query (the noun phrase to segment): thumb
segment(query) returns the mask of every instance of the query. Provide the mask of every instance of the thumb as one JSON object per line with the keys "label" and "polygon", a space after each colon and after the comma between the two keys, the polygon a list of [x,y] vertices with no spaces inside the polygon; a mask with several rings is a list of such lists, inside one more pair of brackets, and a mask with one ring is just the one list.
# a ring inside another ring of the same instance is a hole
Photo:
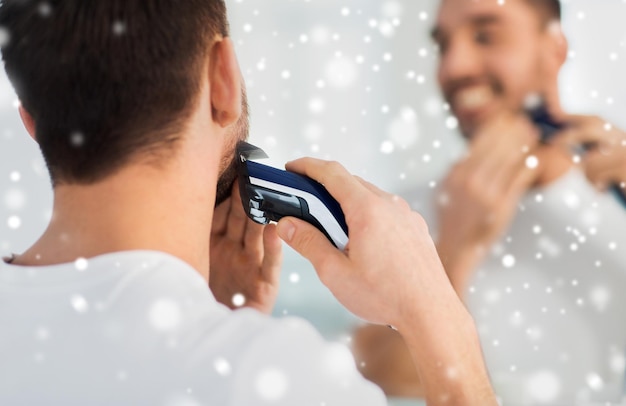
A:
{"label": "thumb", "polygon": [[278,234],[287,244],[304,257],[309,260],[318,273],[323,272],[325,269],[334,268],[337,263],[345,259],[345,255],[340,251],[326,238],[324,234],[312,225],[302,220],[292,217],[285,217],[278,222],[277,228]]}
{"label": "thumb", "polygon": [[278,286],[282,260],[282,243],[277,233],[276,227],[274,224],[270,224],[265,227],[263,235],[263,242],[264,252],[261,270],[264,280],[269,282]]}

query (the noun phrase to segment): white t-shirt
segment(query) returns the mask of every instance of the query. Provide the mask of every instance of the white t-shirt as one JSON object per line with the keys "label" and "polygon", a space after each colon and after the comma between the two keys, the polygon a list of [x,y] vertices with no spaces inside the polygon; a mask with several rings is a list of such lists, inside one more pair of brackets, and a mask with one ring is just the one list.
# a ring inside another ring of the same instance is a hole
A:
{"label": "white t-shirt", "polygon": [[[520,203],[517,215],[501,241],[493,247],[489,256],[477,269],[466,295],[466,303],[476,322],[489,372],[496,392],[504,401],[503,405],[553,405],[568,406],[620,401],[624,382],[626,333],[626,211],[611,194],[596,192],[579,170],[573,170],[547,187],[531,191]],[[431,190],[412,191],[409,201],[422,213],[436,235],[437,223]]]}
{"label": "white t-shirt", "polygon": [[387,404],[382,391],[361,377],[347,348],[338,344],[326,343],[307,322],[294,318],[272,319],[250,308],[232,311],[217,302],[199,274],[180,259],[158,252],[130,251],[105,255],[71,264],[32,268],[0,264],[0,405],[90,405],[243,406],[266,405],[312,406],[379,405]]}

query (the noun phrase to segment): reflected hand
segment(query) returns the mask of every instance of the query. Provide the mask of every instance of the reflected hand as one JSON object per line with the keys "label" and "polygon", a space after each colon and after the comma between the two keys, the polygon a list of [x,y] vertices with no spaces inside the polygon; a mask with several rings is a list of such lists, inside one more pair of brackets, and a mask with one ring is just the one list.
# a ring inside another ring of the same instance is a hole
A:
{"label": "reflected hand", "polygon": [[[571,116],[566,117],[567,128],[552,140],[554,144],[566,147],[570,150],[575,147],[586,146],[586,151],[581,157],[582,168],[590,182],[600,190],[605,190],[612,184],[621,185],[626,183],[626,132],[612,125],[602,118],[594,116]],[[624,185],[621,190],[625,190]]]}
{"label": "reflected hand", "polygon": [[398,332],[385,326],[366,325],[357,329],[353,334],[351,348],[360,371],[364,377],[380,386],[387,396],[402,397],[424,397],[424,391],[415,366],[412,361],[411,354],[403,339]]}
{"label": "reflected hand", "polygon": [[242,206],[237,182],[235,183],[230,197],[215,209],[211,233],[209,285],[217,300],[231,308],[237,307],[233,304],[233,295],[242,294],[245,299],[244,306],[252,307],[266,314],[271,313],[278,293],[280,268],[282,263],[282,244],[277,234],[275,224],[264,226],[251,221],[245,214]]}
{"label": "reflected hand", "polygon": [[[287,169],[310,177],[323,184],[340,205],[344,213],[349,230],[349,241],[344,252],[340,251],[315,227],[299,219],[287,216],[279,221],[278,228],[281,237],[293,248],[311,262],[321,281],[345,307],[359,317],[377,324],[394,325],[406,343],[424,389],[424,395],[428,404],[438,404],[444,394],[449,404],[468,405],[497,405],[481,356],[479,341],[472,320],[453,289],[443,268],[425,222],[405,201],[351,175],[338,163],[306,158],[289,163]],[[455,370],[455,379],[449,378],[447,365]]]}
{"label": "reflected hand", "polygon": [[474,268],[482,259],[489,248],[501,235],[512,220],[520,199],[537,179],[540,173],[540,168],[529,167],[525,161],[532,154],[540,156],[539,137],[537,130],[524,115],[503,114],[479,128],[471,141],[467,157],[456,164],[448,174],[442,185],[437,202],[439,229],[437,248],[443,263],[457,292],[464,292],[466,283]]}

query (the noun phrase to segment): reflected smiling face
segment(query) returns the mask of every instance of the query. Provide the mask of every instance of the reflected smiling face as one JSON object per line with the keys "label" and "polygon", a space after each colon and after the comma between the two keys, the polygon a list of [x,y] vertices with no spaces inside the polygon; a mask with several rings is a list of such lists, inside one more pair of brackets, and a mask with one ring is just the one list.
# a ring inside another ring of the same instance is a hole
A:
{"label": "reflected smiling face", "polygon": [[518,111],[522,109],[526,98],[532,93],[543,94],[548,83],[556,80],[556,73],[548,69],[546,60],[548,53],[552,51],[549,32],[539,12],[525,0],[508,0],[501,6],[497,0],[442,0],[436,24],[431,35],[441,50],[438,68],[438,81],[444,97],[458,119],[463,135],[470,138],[481,125],[503,111]]}

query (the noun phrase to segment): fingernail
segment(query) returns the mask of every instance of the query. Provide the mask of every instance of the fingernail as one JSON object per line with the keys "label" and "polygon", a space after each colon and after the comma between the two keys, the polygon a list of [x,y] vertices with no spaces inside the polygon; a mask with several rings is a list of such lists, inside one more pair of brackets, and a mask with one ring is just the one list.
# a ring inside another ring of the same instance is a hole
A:
{"label": "fingernail", "polygon": [[280,237],[285,241],[291,241],[295,233],[295,226],[290,220],[282,219],[278,224],[278,229],[277,230]]}

